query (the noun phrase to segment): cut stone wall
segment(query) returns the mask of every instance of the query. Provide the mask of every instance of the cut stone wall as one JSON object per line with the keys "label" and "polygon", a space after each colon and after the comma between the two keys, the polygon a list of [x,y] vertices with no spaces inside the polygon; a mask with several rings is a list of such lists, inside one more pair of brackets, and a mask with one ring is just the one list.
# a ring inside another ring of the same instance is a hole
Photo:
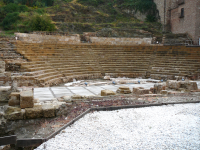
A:
{"label": "cut stone wall", "polygon": [[30,43],[53,43],[51,42],[58,43],[62,43],[75,44],[79,44],[80,42],[80,35],[76,34],[70,36],[54,35],[45,35],[33,34],[19,33],[15,33],[15,37],[16,36],[20,39],[18,40],[24,41]]}
{"label": "cut stone wall", "polygon": [[[200,12],[200,2],[197,2],[197,0],[185,0],[185,3],[184,3],[180,5],[176,8],[171,10],[171,31],[176,34],[181,33],[188,33],[191,38],[195,41],[197,41],[194,43],[198,43],[197,42],[200,37],[200,27],[199,29],[200,22],[199,18]],[[183,17],[179,17],[181,16],[181,9],[184,8],[184,15]]]}
{"label": "cut stone wall", "polygon": [[151,45],[152,39],[153,38],[114,38],[98,37],[90,37],[90,42],[95,44],[108,45]]}

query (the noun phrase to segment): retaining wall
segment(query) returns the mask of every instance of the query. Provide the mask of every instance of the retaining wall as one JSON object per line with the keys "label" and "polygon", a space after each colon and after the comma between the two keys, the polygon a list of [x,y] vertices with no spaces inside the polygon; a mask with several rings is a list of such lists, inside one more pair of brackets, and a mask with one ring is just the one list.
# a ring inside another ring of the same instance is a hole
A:
{"label": "retaining wall", "polygon": [[152,39],[153,38],[115,38],[99,37],[90,37],[90,42],[95,44],[108,45],[151,45]]}
{"label": "retaining wall", "polygon": [[51,42],[60,43],[64,43],[68,44],[66,43],[73,44],[79,44],[80,42],[80,36],[77,34],[76,34],[69,36],[53,35],[45,35],[33,34],[19,33],[15,33],[15,37],[16,36],[22,41],[24,41],[30,43],[44,43],[42,42],[49,43],[53,43]]}

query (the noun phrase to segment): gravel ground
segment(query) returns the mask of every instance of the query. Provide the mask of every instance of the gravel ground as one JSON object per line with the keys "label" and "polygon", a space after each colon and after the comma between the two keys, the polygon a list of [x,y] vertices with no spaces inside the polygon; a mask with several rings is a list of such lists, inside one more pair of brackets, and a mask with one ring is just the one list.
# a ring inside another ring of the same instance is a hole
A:
{"label": "gravel ground", "polygon": [[140,108],[119,110],[115,111],[101,112],[96,112],[88,114],[75,123],[70,127],[68,127],[55,137],[44,143],[35,150],[73,150],[82,149],[86,150],[90,149],[99,150],[97,149],[108,150],[131,150],[136,149],[140,150],[169,149],[171,150],[178,149],[182,150],[185,149],[195,150],[200,149],[200,103],[196,104],[170,105],[165,106],[155,107]]}

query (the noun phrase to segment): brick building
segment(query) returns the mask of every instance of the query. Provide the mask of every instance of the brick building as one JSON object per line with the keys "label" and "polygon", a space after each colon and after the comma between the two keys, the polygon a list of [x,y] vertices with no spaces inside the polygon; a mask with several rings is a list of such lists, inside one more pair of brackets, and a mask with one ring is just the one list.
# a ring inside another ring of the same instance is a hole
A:
{"label": "brick building", "polygon": [[[154,1],[157,5],[157,7],[159,11],[160,20],[164,27],[169,27],[169,28],[172,32],[173,33],[177,34],[182,33],[187,33],[193,40],[196,44],[200,44],[199,40],[200,38],[200,0],[154,0]],[[166,28],[162,29],[164,30],[168,29]]]}

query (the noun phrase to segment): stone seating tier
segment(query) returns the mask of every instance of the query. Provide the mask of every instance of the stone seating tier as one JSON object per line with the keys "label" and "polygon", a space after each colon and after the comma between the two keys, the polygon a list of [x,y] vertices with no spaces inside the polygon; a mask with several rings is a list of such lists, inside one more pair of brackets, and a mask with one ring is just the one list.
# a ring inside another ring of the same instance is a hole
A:
{"label": "stone seating tier", "polygon": [[102,75],[109,74],[114,77],[122,76],[133,77],[153,77],[156,79],[160,79],[167,76],[170,78],[177,76],[194,76],[199,73],[200,65],[199,66],[200,57],[199,48],[194,48],[182,46],[131,46],[97,45],[91,45],[87,44],[79,45],[56,44],[42,43],[43,44],[35,43],[24,43],[19,40],[16,44],[16,51],[22,54],[26,58],[31,62],[21,63],[21,71],[26,72],[31,72],[33,77],[42,86],[46,86],[51,85],[66,81],[70,81],[74,78],[79,79],[96,78]]}

